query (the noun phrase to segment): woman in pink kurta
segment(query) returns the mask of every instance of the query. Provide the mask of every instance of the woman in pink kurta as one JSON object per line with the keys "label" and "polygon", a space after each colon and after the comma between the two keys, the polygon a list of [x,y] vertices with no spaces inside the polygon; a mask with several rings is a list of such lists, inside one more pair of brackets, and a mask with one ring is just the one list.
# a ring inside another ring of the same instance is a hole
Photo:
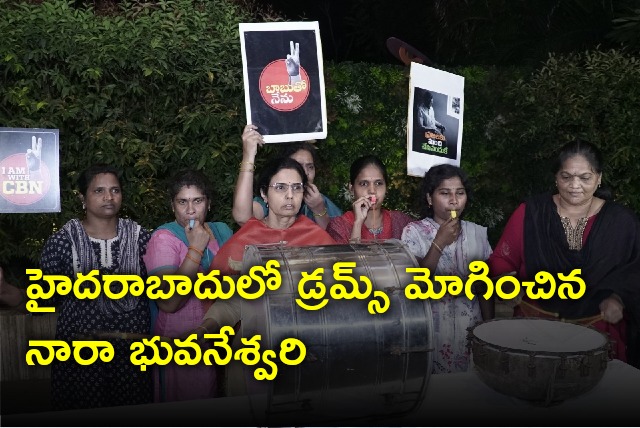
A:
{"label": "woman in pink kurta", "polygon": [[[185,275],[195,279],[198,272],[208,273],[212,267],[212,262],[221,245],[231,236],[232,232],[226,224],[217,222],[205,222],[211,199],[210,188],[204,176],[194,171],[185,171],[177,175],[170,186],[169,190],[175,221],[162,225],[153,233],[144,259],[149,275],[159,276],[169,274]],[[159,402],[209,398],[217,396],[216,368],[205,365],[185,366],[169,365],[157,368],[154,374],[155,392],[155,400]],[[193,329],[199,325],[211,302],[200,301],[194,295],[184,296],[175,296],[170,299],[156,301],[160,310],[154,324],[153,334],[168,337],[181,337],[185,332]]]}

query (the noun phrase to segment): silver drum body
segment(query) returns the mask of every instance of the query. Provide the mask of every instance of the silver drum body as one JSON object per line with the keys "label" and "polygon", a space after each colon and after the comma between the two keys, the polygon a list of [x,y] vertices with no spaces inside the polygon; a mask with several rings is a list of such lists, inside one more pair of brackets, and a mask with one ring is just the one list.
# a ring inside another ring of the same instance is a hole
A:
{"label": "silver drum body", "polygon": [[[262,422],[273,424],[280,421],[290,425],[297,418],[302,422],[374,418],[405,414],[417,408],[423,400],[432,370],[433,337],[431,308],[428,302],[404,298],[404,287],[414,281],[405,268],[418,266],[415,258],[399,240],[387,240],[361,244],[301,247],[248,246],[245,252],[242,269],[245,273],[254,265],[265,265],[270,259],[280,262],[281,288],[255,301],[242,300],[242,337],[262,334],[261,349],[277,349],[284,338],[297,338],[305,344],[308,353],[304,362],[296,366],[278,365],[278,376],[272,381],[256,381],[253,377],[254,367],[244,367],[244,377],[254,416]],[[336,282],[333,278],[333,264],[340,261],[357,263],[351,276],[357,280],[362,274],[370,279],[375,290],[384,290],[391,300],[387,313],[374,315],[368,313],[367,304],[370,300],[331,300],[322,310],[308,311],[297,305],[298,285],[304,271],[310,274],[318,267],[324,267],[323,281],[327,289]]]}

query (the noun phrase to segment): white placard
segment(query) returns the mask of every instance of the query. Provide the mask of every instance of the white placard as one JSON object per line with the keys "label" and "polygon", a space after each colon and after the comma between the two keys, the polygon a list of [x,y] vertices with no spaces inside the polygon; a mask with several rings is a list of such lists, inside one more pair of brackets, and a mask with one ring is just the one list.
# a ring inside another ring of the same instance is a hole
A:
{"label": "white placard", "polygon": [[327,121],[322,52],[318,22],[273,22],[271,23],[243,23],[239,24],[242,53],[246,114],[247,122],[255,124],[267,143],[299,141],[327,138]]}
{"label": "white placard", "polygon": [[428,169],[435,165],[442,164],[460,165],[462,144],[464,101],[464,77],[456,75],[412,62],[410,72],[410,80],[407,131],[407,167],[408,175],[422,177]]}

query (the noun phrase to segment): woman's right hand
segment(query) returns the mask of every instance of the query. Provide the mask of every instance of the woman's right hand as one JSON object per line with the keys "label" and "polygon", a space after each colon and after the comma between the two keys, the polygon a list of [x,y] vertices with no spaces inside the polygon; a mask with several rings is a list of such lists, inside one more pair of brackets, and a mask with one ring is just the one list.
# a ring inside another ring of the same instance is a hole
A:
{"label": "woman's right hand", "polygon": [[258,127],[252,124],[245,125],[242,135],[243,149],[243,160],[248,160],[253,161],[257,153],[258,146],[262,146],[264,144],[264,140],[261,134],[257,131]]}
{"label": "woman's right hand", "polygon": [[205,227],[205,225],[200,223],[196,218],[193,228],[189,228],[189,224],[185,227],[185,231],[189,245],[203,252],[206,248],[208,244],[210,237],[209,233]]}
{"label": "woman's right hand", "polygon": [[599,306],[601,313],[602,318],[608,323],[615,324],[622,320],[624,315],[624,306],[621,299],[616,294],[612,294],[601,302]]}
{"label": "woman's right hand", "polygon": [[460,233],[461,226],[458,218],[449,218],[440,226],[436,235],[434,239],[440,247],[444,248],[445,247],[456,241]]}
{"label": "woman's right hand", "polygon": [[368,196],[364,196],[355,200],[352,206],[353,206],[354,218],[355,216],[354,223],[362,225],[366,218],[368,213],[372,206],[371,202]]}

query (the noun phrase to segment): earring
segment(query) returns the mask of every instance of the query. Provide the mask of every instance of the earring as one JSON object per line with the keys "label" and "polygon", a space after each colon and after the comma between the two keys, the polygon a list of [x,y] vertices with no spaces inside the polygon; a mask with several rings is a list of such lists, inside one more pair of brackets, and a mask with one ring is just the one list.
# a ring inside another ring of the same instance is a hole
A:
{"label": "earring", "polygon": [[558,186],[557,179],[555,182],[555,186],[557,187]]}
{"label": "earring", "polygon": [[601,183],[598,183],[598,188],[600,188],[601,187]]}
{"label": "earring", "polygon": [[84,202],[82,202],[82,208],[85,212],[86,210],[86,206]]}

